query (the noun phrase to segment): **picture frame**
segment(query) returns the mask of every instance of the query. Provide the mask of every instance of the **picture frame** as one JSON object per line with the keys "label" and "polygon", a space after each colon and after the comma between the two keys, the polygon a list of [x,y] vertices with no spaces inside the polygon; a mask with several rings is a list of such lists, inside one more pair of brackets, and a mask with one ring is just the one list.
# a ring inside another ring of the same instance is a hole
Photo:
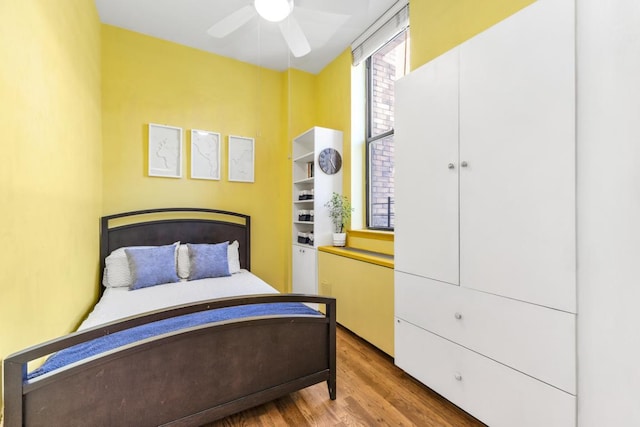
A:
{"label": "picture frame", "polygon": [[255,162],[255,141],[253,138],[231,135],[228,136],[228,180],[236,182],[248,182],[253,183],[255,178],[254,176]]}
{"label": "picture frame", "polygon": [[192,129],[190,133],[191,147],[191,179],[220,180],[221,175],[220,173],[221,137],[220,133],[209,131],[196,129]]}
{"label": "picture frame", "polygon": [[149,123],[148,128],[148,173],[150,177],[159,177],[182,178],[182,128],[172,126]]}

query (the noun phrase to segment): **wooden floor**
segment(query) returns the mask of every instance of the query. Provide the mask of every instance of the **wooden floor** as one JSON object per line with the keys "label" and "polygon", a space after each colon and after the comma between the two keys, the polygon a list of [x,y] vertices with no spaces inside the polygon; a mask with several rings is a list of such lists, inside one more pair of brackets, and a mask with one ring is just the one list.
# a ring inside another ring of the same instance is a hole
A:
{"label": "wooden floor", "polygon": [[316,385],[264,405],[240,413],[208,425],[207,427],[240,426],[413,426],[435,427],[446,426],[455,427],[480,426],[484,425],[412,378],[394,365],[391,358],[340,326],[337,335],[337,398],[334,402],[329,399],[326,383]]}

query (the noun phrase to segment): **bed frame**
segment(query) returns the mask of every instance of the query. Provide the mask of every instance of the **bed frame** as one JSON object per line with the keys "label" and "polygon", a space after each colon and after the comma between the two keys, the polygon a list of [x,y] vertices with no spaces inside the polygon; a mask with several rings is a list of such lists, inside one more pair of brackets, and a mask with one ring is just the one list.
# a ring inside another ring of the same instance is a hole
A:
{"label": "bed frame", "polygon": [[[152,312],[78,332],[27,349],[9,356],[4,362],[4,427],[57,425],[74,426],[157,426],[199,426],[321,382],[327,381],[330,399],[336,399],[336,299],[308,295],[277,294],[219,299]],[[250,268],[250,217],[245,215],[218,210],[177,208],[130,212],[102,217],[100,257],[101,267],[108,253],[122,246],[171,244],[176,241],[202,243],[239,240],[241,267]],[[27,363],[61,349],[105,335],[154,321],[209,309],[272,302],[304,302],[324,305],[325,316],[269,316],[238,319],[193,327],[143,340],[71,365],[29,381],[27,377]],[[126,225],[110,226],[111,221],[178,213],[182,218],[139,220]],[[216,219],[204,219],[209,214]]]}

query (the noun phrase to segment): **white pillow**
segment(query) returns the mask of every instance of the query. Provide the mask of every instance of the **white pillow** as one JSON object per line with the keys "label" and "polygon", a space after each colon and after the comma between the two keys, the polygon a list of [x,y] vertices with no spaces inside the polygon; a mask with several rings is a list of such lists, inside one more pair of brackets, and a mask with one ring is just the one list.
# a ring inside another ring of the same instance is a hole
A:
{"label": "white pillow", "polygon": [[[179,245],[178,254],[177,266],[178,276],[182,279],[187,279],[190,274],[190,264],[188,248],[186,244]],[[233,274],[240,272],[239,243],[237,240],[228,245],[227,255],[229,267],[229,273]]]}
{"label": "white pillow", "polygon": [[[147,248],[151,246],[134,246],[132,247],[124,247],[114,250],[105,260],[105,267],[103,277],[103,285],[106,287],[130,287],[133,282],[128,260],[125,249],[130,248]],[[174,243],[179,245],[179,242]]]}
{"label": "white pillow", "polygon": [[188,248],[186,244],[181,244],[178,249],[178,255],[177,268],[178,276],[182,279],[188,279],[190,272],[190,264]]}
{"label": "white pillow", "polygon": [[233,274],[240,272],[239,246],[239,242],[237,240],[229,244],[228,249],[228,254],[227,254],[229,266],[229,273]]}
{"label": "white pillow", "polygon": [[131,276],[128,259],[125,252],[125,247],[114,250],[105,260],[105,267],[103,279],[103,285],[106,287],[129,287],[133,281]]}

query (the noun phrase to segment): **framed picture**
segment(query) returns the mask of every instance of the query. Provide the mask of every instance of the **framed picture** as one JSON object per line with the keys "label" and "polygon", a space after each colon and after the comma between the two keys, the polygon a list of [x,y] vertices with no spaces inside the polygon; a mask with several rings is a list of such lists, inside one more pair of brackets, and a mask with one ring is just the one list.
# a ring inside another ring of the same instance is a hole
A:
{"label": "framed picture", "polygon": [[220,134],[215,132],[193,129],[191,131],[191,178],[195,179],[220,180]]}
{"label": "framed picture", "polygon": [[178,178],[182,178],[182,128],[170,126],[149,123],[148,160],[149,165],[148,170],[149,176]]}
{"label": "framed picture", "polygon": [[228,178],[229,181],[247,182],[254,182],[254,138],[235,136],[230,135],[228,138],[228,167],[229,171]]}

